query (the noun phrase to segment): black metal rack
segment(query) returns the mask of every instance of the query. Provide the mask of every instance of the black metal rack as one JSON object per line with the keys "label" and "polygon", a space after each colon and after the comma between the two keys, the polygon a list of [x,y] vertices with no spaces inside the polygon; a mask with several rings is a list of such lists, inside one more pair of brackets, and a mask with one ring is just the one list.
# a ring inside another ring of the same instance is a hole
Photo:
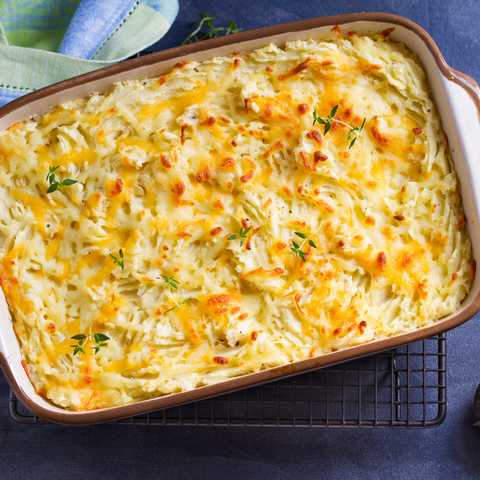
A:
{"label": "black metal rack", "polygon": [[[365,427],[426,428],[438,426],[444,420],[446,413],[446,335],[442,334],[416,343],[339,365],[202,401],[134,417],[110,422],[125,425],[232,426],[323,427]],[[15,421],[25,424],[46,424],[50,423],[30,413],[11,393],[10,398],[10,412]]]}

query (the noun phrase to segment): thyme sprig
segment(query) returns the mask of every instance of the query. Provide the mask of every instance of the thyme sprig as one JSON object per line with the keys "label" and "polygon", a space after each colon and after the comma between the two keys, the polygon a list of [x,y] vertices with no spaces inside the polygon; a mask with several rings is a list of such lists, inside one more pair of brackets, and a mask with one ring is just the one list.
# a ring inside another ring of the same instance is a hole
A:
{"label": "thyme sprig", "polygon": [[78,340],[78,344],[69,346],[75,349],[74,350],[73,355],[76,355],[79,351],[86,355],[86,353],[83,347],[88,341],[92,340],[95,342],[95,346],[88,348],[95,350],[95,354],[98,353],[101,347],[107,346],[106,342],[111,339],[107,335],[100,333],[96,333],[92,334],[92,324],[90,324],[89,329],[88,335],[84,334],[78,334],[70,338],[74,340]]}
{"label": "thyme sprig", "polygon": [[251,227],[250,227],[245,230],[244,231],[242,227],[241,226],[239,234],[233,234],[229,236],[227,240],[233,240],[239,238],[241,238],[240,246],[242,247],[244,242],[244,240],[247,236],[248,233],[251,229]]}
{"label": "thyme sprig", "polygon": [[124,273],[124,267],[125,269],[124,262],[125,258],[123,252],[121,248],[119,251],[119,258],[116,258],[113,254],[109,254],[110,256],[114,261],[114,263],[117,263],[120,267]]}
{"label": "thyme sprig", "polygon": [[306,254],[305,252],[301,250],[301,246],[294,240],[292,240],[293,246],[292,248],[291,246],[291,251],[292,251],[300,256],[301,259],[305,262],[307,261],[305,256]]}
{"label": "thyme sprig", "polygon": [[179,303],[175,302],[175,301],[172,297],[173,301],[177,304],[175,306],[165,311],[164,314],[165,314],[177,308],[180,308],[180,306],[192,300],[193,299],[189,298]]}
{"label": "thyme sprig", "polygon": [[178,286],[180,282],[177,280],[172,276],[161,275],[161,276],[169,286],[169,290],[168,290],[170,298],[175,304],[175,306],[165,311],[164,314],[165,314],[177,308],[179,308],[184,304],[192,300],[191,298],[186,299],[182,301],[179,303],[175,300],[171,294],[170,286],[171,287],[177,290],[178,290]]}
{"label": "thyme sprig", "polygon": [[330,129],[331,127],[332,122],[335,121],[334,117],[338,109],[338,105],[337,105],[335,106],[334,106],[331,112],[327,117],[326,119],[322,118],[317,115],[316,108],[313,112],[313,127],[317,121],[319,124],[325,125],[324,130],[324,135],[326,135]]}
{"label": "thyme sprig", "polygon": [[365,117],[361,126],[362,127],[352,126],[338,119],[334,118],[336,113],[338,109],[338,105],[334,106],[329,115],[325,119],[317,115],[316,109],[314,110],[313,115],[313,126],[317,122],[320,124],[324,125],[324,135],[326,135],[330,129],[332,124],[334,121],[346,126],[350,129],[347,134],[347,140],[349,143],[349,149],[351,149],[355,143],[358,137],[360,137],[364,127],[366,121]]}
{"label": "thyme sprig", "polygon": [[225,29],[225,35],[227,35],[237,33],[243,30],[242,28],[238,28],[236,24],[233,20],[229,19],[227,23]]}
{"label": "thyme sprig", "polygon": [[165,280],[167,284],[177,290],[178,290],[178,284],[181,283],[172,276],[169,277],[164,275],[161,275],[161,277]]}
{"label": "thyme sprig", "polygon": [[[238,28],[236,24],[233,20],[229,20],[225,26],[226,27],[215,27],[214,21],[216,14],[210,15],[200,12],[198,14],[201,18],[201,20],[193,23],[198,26],[184,41],[182,44],[183,45],[187,43],[197,42],[206,39],[214,38],[219,36],[222,31],[227,35],[240,32],[243,28]],[[199,38],[197,36],[204,26],[208,31],[204,35]]]}
{"label": "thyme sprig", "polygon": [[123,252],[122,249],[119,249],[118,258],[113,255],[114,254],[109,254],[109,255],[114,261],[114,263],[118,264],[122,271],[123,272],[124,272],[125,266],[125,260],[134,256],[138,254],[132,254],[126,257],[125,257]]}
{"label": "thyme sprig", "polygon": [[306,252],[303,251],[302,248],[305,242],[308,242],[309,245],[314,248],[317,249],[317,247],[313,240],[310,238],[321,228],[321,224],[318,229],[313,233],[309,236],[303,233],[299,232],[294,232],[297,236],[303,239],[303,241],[300,245],[294,240],[292,240],[293,246],[290,250],[299,255],[301,259],[305,262],[307,262],[306,256]]}
{"label": "thyme sprig", "polygon": [[55,173],[59,166],[49,167],[49,171],[46,178],[50,185],[46,193],[51,193],[59,189],[64,193],[63,186],[70,186],[77,183],[79,181],[70,179],[61,180],[57,180]]}
{"label": "thyme sprig", "polygon": [[355,143],[357,139],[361,134],[365,124],[366,120],[366,118],[364,118],[363,122],[361,126],[362,127],[352,126],[351,129],[347,135],[347,141],[350,142],[349,149],[352,148]]}

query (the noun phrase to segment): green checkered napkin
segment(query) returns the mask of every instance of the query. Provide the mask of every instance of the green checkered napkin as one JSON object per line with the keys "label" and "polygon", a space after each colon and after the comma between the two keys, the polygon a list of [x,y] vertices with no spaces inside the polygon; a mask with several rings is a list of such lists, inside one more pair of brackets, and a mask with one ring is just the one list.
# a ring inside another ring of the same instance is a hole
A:
{"label": "green checkered napkin", "polygon": [[22,95],[51,84],[116,63],[146,48],[163,37],[173,23],[178,11],[178,0],[82,0],[5,0],[0,2],[0,106]]}

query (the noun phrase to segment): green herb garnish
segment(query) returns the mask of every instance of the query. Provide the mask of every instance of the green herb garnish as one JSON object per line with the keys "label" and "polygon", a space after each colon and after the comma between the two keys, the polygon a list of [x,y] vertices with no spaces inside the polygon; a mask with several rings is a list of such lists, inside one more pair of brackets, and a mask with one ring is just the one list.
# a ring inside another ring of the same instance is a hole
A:
{"label": "green herb garnish", "polygon": [[161,275],[162,278],[164,278],[167,284],[177,290],[178,290],[178,287],[179,281],[177,280],[172,276],[169,277],[164,275]]}
{"label": "green herb garnish", "polygon": [[250,226],[248,229],[244,230],[241,227],[239,234],[234,234],[230,235],[227,240],[232,240],[236,239],[240,237],[241,239],[240,247],[241,246],[242,248],[244,240],[246,237],[251,228]]}
{"label": "green herb garnish", "polygon": [[366,121],[365,117],[361,126],[362,127],[352,126],[340,120],[334,118],[338,108],[337,104],[332,110],[329,115],[325,118],[319,117],[315,109],[313,113],[313,126],[317,122],[320,124],[325,125],[324,130],[324,135],[326,135],[330,129],[333,121],[337,122],[341,124],[350,128],[350,129],[347,135],[347,140],[350,144],[348,149],[352,148],[355,143],[357,138],[360,137]]}
{"label": "green herb garnish", "polygon": [[[313,248],[317,248],[315,244],[311,239],[310,237],[312,236],[307,236],[304,234],[300,232],[295,232],[295,234],[306,241],[308,240],[309,245],[313,247]],[[304,241],[302,244],[303,245]]]}
{"label": "green herb garnish", "polygon": [[49,172],[46,177],[46,180],[49,181],[50,186],[46,193],[51,193],[57,190],[58,188],[64,193],[63,186],[70,186],[79,182],[71,179],[59,180],[57,181],[55,171],[60,167],[58,166],[55,167],[49,167]]}
{"label": "green herb garnish", "polygon": [[73,355],[76,355],[79,351],[86,355],[86,353],[83,347],[89,340],[93,340],[95,342],[95,346],[88,348],[95,350],[95,354],[97,354],[101,347],[107,346],[106,342],[111,339],[107,335],[100,333],[96,333],[92,334],[91,330],[92,328],[92,324],[90,324],[89,331],[89,335],[83,334],[78,334],[70,338],[78,341],[78,345],[70,345],[74,350]]}
{"label": "green herb garnish", "polygon": [[122,270],[122,272],[124,272],[125,266],[124,261],[125,263],[125,260],[134,256],[138,254],[133,254],[126,257],[125,258],[122,249],[120,249],[119,252],[119,258],[115,257],[113,254],[109,254],[110,256],[114,261],[114,263],[118,264]]}
{"label": "green herb garnish", "polygon": [[176,303],[174,299],[173,301],[177,304],[175,306],[165,311],[164,314],[165,314],[177,308],[180,308],[180,306],[192,300],[193,299],[189,298],[179,303]]}
{"label": "green herb garnish", "polygon": [[114,261],[114,263],[117,263],[120,267],[122,270],[123,273],[124,271],[124,262],[125,258],[122,249],[120,249],[119,252],[119,258],[116,258],[113,254],[109,254],[110,256]]}
{"label": "green herb garnish", "polygon": [[170,287],[172,287],[177,290],[178,290],[178,286],[180,282],[173,277],[173,276],[168,277],[170,276],[161,275],[169,286],[169,292],[171,300],[175,303],[175,306],[165,311],[164,314],[165,314],[177,308],[180,308],[180,306],[192,300],[193,299],[189,298],[179,303],[175,300],[171,294],[170,289]]}
{"label": "green herb garnish", "polygon": [[351,129],[348,133],[347,137],[347,141],[351,143],[350,144],[349,149],[352,148],[355,143],[356,139],[360,136],[365,124],[366,120],[366,118],[364,118],[363,122],[360,128],[355,126],[351,127]]}
{"label": "green herb garnish", "polygon": [[293,240],[292,239],[293,247],[291,247],[291,249],[294,253],[298,254],[303,261],[305,262],[307,261],[305,255],[306,255],[304,251],[301,250],[301,246],[296,242]]}
{"label": "green herb garnish", "polygon": [[334,117],[338,109],[338,105],[337,105],[335,106],[334,106],[331,112],[327,117],[326,119],[323,118],[318,116],[315,109],[313,113],[313,127],[317,121],[319,124],[325,125],[324,130],[324,135],[326,135],[330,129],[331,127],[331,123],[335,120]]}
{"label": "green herb garnish", "polygon": [[227,23],[225,29],[225,35],[227,35],[237,33],[243,30],[242,28],[238,28],[233,20],[230,19]]}
{"label": "green herb garnish", "polygon": [[130,257],[125,257],[124,258],[122,249],[121,248],[118,252],[118,258],[113,255],[110,252],[110,255],[113,259],[113,263],[118,263],[118,265],[122,270],[123,273],[125,270],[125,258],[129,258]]}
{"label": "green herb garnish", "polygon": [[[216,13],[209,15],[205,13],[199,12],[198,14],[202,19],[198,22],[193,23],[198,26],[185,40],[181,45],[188,43],[197,42],[206,39],[214,38],[219,36],[222,31],[227,35],[240,32],[243,28],[238,28],[233,20],[229,20],[225,27],[215,27],[214,20]],[[208,31],[202,36],[198,39],[197,35],[201,30],[202,28],[206,28]]]}
{"label": "green herb garnish", "polygon": [[291,246],[291,251],[299,255],[301,259],[305,262],[307,261],[306,257],[306,253],[302,250],[303,244],[307,241],[310,246],[316,249],[317,249],[316,245],[315,244],[311,238],[318,230],[317,228],[317,231],[312,234],[313,235],[308,236],[300,232],[295,232],[296,235],[301,238],[305,240],[299,245],[295,240],[292,240],[293,246],[292,248]]}

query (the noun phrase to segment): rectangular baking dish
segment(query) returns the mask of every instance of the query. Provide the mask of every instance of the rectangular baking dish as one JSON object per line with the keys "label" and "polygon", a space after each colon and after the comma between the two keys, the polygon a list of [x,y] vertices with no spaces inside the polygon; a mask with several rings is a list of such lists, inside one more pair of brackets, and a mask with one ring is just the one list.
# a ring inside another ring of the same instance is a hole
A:
{"label": "rectangular baking dish", "polygon": [[[313,19],[254,30],[175,48],[132,60],[55,84],[22,97],[0,108],[0,131],[33,115],[45,113],[48,109],[66,101],[83,97],[93,92],[103,91],[114,82],[158,76],[167,73],[180,59],[201,61],[216,56],[228,55],[234,51],[247,52],[272,43],[282,46],[288,41],[312,38],[318,40],[336,35],[331,29],[337,24],[342,34],[352,31],[362,34],[375,34],[391,28],[390,39],[404,43],[409,49],[417,54],[425,70],[449,141],[453,159],[461,183],[463,202],[473,246],[473,258],[478,258],[480,253],[480,219],[478,213],[480,202],[480,152],[477,143],[480,133],[480,89],[474,80],[448,66],[433,40],[421,27],[402,17],[381,13],[359,13]],[[121,406],[84,412],[67,411],[51,404],[36,394],[23,366],[19,346],[4,296],[0,294],[0,365],[10,386],[19,400],[36,415],[56,423],[81,425],[108,421],[195,401],[356,358],[416,341],[452,329],[474,316],[480,309],[480,277],[476,276],[471,291],[456,313],[444,318],[433,325],[412,332],[330,353],[322,356],[231,379],[218,384]]]}

